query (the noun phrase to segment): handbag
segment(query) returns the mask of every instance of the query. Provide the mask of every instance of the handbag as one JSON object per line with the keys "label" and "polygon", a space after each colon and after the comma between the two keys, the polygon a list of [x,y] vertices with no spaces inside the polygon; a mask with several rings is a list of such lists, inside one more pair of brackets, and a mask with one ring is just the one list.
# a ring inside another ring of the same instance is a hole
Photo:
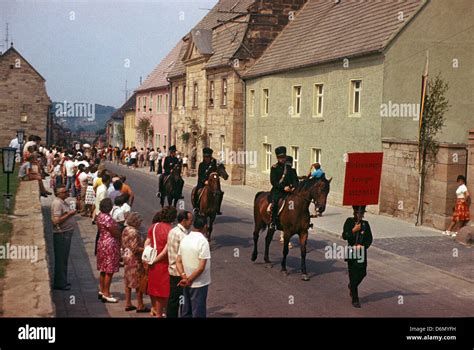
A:
{"label": "handbag", "polygon": [[142,261],[148,264],[148,265],[152,265],[158,254],[156,247],[155,232],[156,226],[159,224],[155,224],[154,228],[153,229],[153,240],[154,244],[153,247],[150,245],[145,247],[142,256]]}

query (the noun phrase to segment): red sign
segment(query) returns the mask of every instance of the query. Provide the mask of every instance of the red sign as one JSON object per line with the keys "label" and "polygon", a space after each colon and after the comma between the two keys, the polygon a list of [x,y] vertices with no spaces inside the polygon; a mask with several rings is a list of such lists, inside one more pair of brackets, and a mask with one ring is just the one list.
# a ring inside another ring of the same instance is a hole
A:
{"label": "red sign", "polygon": [[371,205],[378,204],[380,188],[381,177],[383,158],[383,153],[380,152],[376,153],[349,153],[345,156],[347,157],[344,188],[343,205]]}

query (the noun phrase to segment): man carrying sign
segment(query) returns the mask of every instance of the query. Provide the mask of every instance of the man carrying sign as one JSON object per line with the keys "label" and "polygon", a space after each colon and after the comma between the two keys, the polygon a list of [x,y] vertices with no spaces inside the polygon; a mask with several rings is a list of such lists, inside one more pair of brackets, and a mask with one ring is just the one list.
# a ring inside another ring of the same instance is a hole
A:
{"label": "man carrying sign", "polygon": [[367,273],[367,251],[373,240],[371,229],[368,221],[363,220],[366,206],[353,206],[354,212],[354,217],[346,219],[343,230],[342,238],[347,241],[349,246],[348,253],[346,260],[348,264],[349,279],[349,283],[348,287],[352,298],[352,305],[357,308],[361,308],[358,296],[358,287],[366,275]]}

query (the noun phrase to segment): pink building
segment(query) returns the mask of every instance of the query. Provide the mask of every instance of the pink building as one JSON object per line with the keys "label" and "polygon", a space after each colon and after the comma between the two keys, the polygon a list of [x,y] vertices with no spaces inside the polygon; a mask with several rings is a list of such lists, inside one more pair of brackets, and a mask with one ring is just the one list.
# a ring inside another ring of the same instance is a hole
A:
{"label": "pink building", "polygon": [[[170,108],[171,102],[170,85],[167,79],[169,73],[174,66],[178,59],[182,44],[182,39],[151,73],[140,87],[136,91],[136,113],[135,117],[136,133],[136,148],[146,147],[161,148],[170,146]],[[142,119],[149,119],[151,127],[146,133],[144,128]]]}

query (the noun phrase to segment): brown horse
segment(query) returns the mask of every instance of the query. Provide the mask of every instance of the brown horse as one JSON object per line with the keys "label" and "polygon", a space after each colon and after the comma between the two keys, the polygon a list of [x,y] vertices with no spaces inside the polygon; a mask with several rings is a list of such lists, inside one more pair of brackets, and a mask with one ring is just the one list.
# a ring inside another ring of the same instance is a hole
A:
{"label": "brown horse", "polygon": [[[283,254],[283,258],[281,263],[282,271],[287,276],[286,261],[289,249],[288,245],[291,237],[298,233],[301,250],[301,263],[302,277],[305,281],[309,280],[306,269],[306,247],[308,235],[308,230],[310,226],[310,216],[309,207],[310,203],[314,201],[316,208],[324,207],[330,190],[330,184],[331,180],[323,179],[310,178],[300,182],[292,193],[287,196],[285,204],[280,214],[280,222],[284,233]],[[271,214],[266,210],[271,202],[270,192],[260,192],[256,194],[254,202],[254,221],[255,223],[253,235],[254,239],[254,248],[251,260],[256,261],[258,253],[257,246],[259,237],[259,233],[267,227],[271,221]],[[265,242],[265,250],[264,259],[266,263],[270,263],[269,256],[269,247],[274,235],[275,230],[268,228]]]}
{"label": "brown horse", "polygon": [[160,202],[162,208],[164,207],[165,197],[167,198],[168,206],[172,206],[176,207],[178,200],[181,199],[183,186],[184,186],[184,181],[181,176],[181,166],[176,164],[173,168],[166,182],[163,186],[163,193],[161,193]]}
{"label": "brown horse", "polygon": [[[198,210],[200,214],[205,216],[209,219],[208,226],[208,240],[211,241],[211,236],[213,229],[213,224],[215,220],[217,213],[219,205],[219,201],[221,190],[220,181],[220,177],[224,178],[224,180],[227,180],[229,176],[225,169],[225,164],[219,163],[217,167],[217,171],[209,174],[208,179],[208,184],[203,187],[202,190],[201,197],[199,203]],[[193,188],[191,198],[195,198],[194,196],[200,194],[196,194],[196,188],[197,187]]]}

